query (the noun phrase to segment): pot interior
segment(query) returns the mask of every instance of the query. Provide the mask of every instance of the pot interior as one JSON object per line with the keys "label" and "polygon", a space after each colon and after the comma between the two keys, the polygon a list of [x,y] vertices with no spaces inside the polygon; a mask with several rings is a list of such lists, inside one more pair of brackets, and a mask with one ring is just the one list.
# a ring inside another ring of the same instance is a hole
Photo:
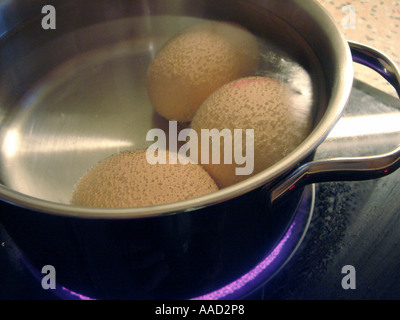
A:
{"label": "pot interior", "polygon": [[[275,77],[289,84],[299,104],[299,118],[311,113],[313,128],[317,127],[326,112],[336,74],[334,53],[329,57],[329,46],[322,46],[327,40],[323,36],[325,31],[318,28],[318,21],[313,21],[295,1],[283,1],[279,7],[276,1],[263,2],[239,1],[102,1],[71,1],[58,2],[56,8],[57,25],[55,30],[44,30],[41,25],[41,2],[32,2],[29,13],[25,7],[14,7],[10,8],[20,13],[21,20],[16,28],[12,28],[17,21],[11,21],[6,25],[0,45],[0,137],[1,141],[0,164],[0,181],[3,186],[24,195],[56,203],[69,204],[74,187],[80,177],[96,163],[111,155],[122,151],[148,147],[152,142],[146,141],[146,133],[153,128],[161,128],[168,132],[168,121],[156,114],[148,98],[145,87],[145,80],[148,67],[158,51],[171,37],[188,26],[207,20],[230,21],[241,24],[257,36],[261,50],[261,64],[257,74]],[[278,16],[288,5],[298,14],[298,20],[303,20],[303,30],[296,29]],[[322,42],[318,51],[315,44],[319,38]]]}

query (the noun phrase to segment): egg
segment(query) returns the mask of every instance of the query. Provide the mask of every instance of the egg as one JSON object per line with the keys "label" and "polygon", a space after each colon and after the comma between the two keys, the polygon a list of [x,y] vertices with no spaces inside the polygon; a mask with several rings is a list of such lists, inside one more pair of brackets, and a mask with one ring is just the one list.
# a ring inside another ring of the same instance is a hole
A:
{"label": "egg", "polygon": [[[310,131],[312,119],[311,112],[306,110],[300,111],[296,109],[296,102],[291,93],[291,89],[283,82],[271,78],[258,76],[239,79],[223,86],[207,98],[197,111],[191,123],[191,128],[201,135],[201,129],[216,129],[220,132],[225,129],[229,129],[233,138],[235,129],[243,129],[242,144],[242,153],[250,151],[249,159],[253,156],[254,166],[253,171],[246,175],[238,175],[236,169],[242,165],[234,161],[230,164],[224,160],[226,143],[224,139],[220,138],[220,164],[211,161],[213,151],[211,145],[216,141],[209,140],[209,146],[199,143],[199,153],[204,152],[205,148],[209,150],[209,163],[201,163],[220,188],[227,187],[244,180],[266,169],[276,163],[296,148],[306,138]],[[246,151],[245,129],[254,130],[253,147]],[[234,159],[234,151],[232,146],[230,156]],[[233,141],[232,145],[238,145],[237,141]]]}
{"label": "egg", "polygon": [[194,25],[181,32],[165,44],[157,54],[149,66],[146,82],[146,87],[149,98],[156,111],[166,119],[182,122],[190,122],[198,108],[210,94],[223,85],[238,78],[254,75],[257,70],[259,62],[259,49],[256,37],[240,25],[216,21],[211,21]]}
{"label": "egg", "polygon": [[[197,163],[182,164],[179,160],[177,164],[150,164],[146,155],[146,150],[138,150],[122,152],[109,157],[93,166],[77,183],[72,196],[71,204],[86,207],[109,208],[137,207],[164,204],[198,197],[218,190],[216,184],[204,169]],[[158,151],[166,152],[168,160],[169,151]]]}

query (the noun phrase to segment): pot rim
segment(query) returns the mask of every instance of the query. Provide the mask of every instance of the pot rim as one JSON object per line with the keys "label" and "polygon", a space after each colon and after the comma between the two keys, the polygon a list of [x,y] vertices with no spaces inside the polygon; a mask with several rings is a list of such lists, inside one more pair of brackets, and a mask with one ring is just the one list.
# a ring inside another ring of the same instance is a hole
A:
{"label": "pot rim", "polygon": [[349,98],[353,82],[353,68],[351,52],[346,40],[333,19],[323,6],[315,1],[307,2],[293,0],[299,7],[310,14],[324,30],[328,37],[336,60],[337,75],[334,79],[332,91],[326,111],[318,124],[308,136],[297,148],[284,158],[272,166],[257,174],[241,182],[234,185],[203,196],[177,202],[152,206],[125,208],[94,208],[75,206],[68,204],[58,203],[33,197],[13,190],[0,184],[0,197],[4,201],[17,206],[34,211],[55,215],[80,218],[113,219],[145,218],[169,215],[192,211],[220,203],[231,199],[256,189],[270,184],[289,171],[293,170],[313,152],[326,138],[340,118]]}

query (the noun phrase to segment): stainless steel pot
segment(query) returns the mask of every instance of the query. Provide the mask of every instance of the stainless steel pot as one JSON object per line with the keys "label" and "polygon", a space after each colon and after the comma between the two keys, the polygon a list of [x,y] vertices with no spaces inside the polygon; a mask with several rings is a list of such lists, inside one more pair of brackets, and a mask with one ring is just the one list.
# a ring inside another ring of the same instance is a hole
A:
{"label": "stainless steel pot", "polygon": [[[0,198],[11,206],[0,218],[32,263],[39,267],[48,261],[64,274],[62,281],[78,291],[88,290],[87,295],[100,296],[147,298],[168,297],[168,289],[179,283],[193,282],[192,288],[180,287],[173,296],[181,298],[203,293],[231,280],[272,250],[293,219],[291,214],[277,221],[266,213],[266,195],[270,196],[271,203],[307,184],[323,181],[369,179],[383,176],[398,168],[400,161],[400,147],[386,155],[353,159],[330,159],[322,161],[312,161],[313,152],[324,140],[340,118],[350,94],[353,78],[352,59],[378,70],[400,93],[400,72],[388,57],[364,45],[346,41],[332,20],[320,5],[312,1],[241,0],[195,1],[75,1],[21,1],[9,1],[0,8],[4,22],[1,26],[0,74],[0,125],[2,144]],[[68,198],[78,177],[95,162],[122,149],[143,146],[145,133],[156,124],[163,125],[147,102],[142,80],[148,65],[159,47],[174,33],[201,19],[233,21],[241,24],[259,36],[277,44],[311,75],[314,95],[314,129],[298,148],[273,166],[239,184],[196,199],[152,207],[117,209],[103,209],[75,207],[68,204]],[[41,10],[45,4],[55,6],[57,14],[56,30],[44,30],[41,25]],[[301,196],[302,187],[289,198],[295,208]],[[91,274],[81,271],[76,261],[82,262]],[[118,282],[110,270],[120,273],[118,279],[130,279]],[[230,264],[236,269],[224,277]],[[135,109],[129,102],[137,101]],[[152,260],[161,263],[155,266]]]}

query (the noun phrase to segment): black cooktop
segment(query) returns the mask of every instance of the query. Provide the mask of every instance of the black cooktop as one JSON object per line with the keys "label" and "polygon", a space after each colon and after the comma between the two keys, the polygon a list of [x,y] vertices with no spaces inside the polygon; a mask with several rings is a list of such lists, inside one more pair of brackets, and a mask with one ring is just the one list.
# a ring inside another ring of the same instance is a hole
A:
{"label": "black cooktop", "polygon": [[[289,262],[270,280],[256,291],[246,294],[241,298],[262,300],[273,299],[285,300],[370,299],[383,300],[400,298],[400,187],[400,170],[388,176],[374,180],[358,182],[342,182],[322,183],[315,185],[315,203],[309,228],[299,248]],[[316,157],[322,159],[341,156],[356,156],[373,155],[390,151],[400,143],[400,102],[395,98],[356,80],[354,84],[350,100],[344,115],[331,135],[317,150]],[[20,253],[0,223],[0,299],[61,299],[51,290],[44,290],[40,282],[33,276]],[[342,282],[356,286],[345,289]],[[352,277],[349,281],[345,281],[351,273]]]}
{"label": "black cooktop", "polygon": [[[323,183],[316,185],[316,199],[313,216],[309,230],[299,250],[282,272],[261,290],[258,297],[264,299],[301,299],[392,300],[400,299],[400,173],[398,169],[394,174],[379,179],[359,182],[341,182]],[[338,128],[318,149],[316,158],[326,159],[331,157],[366,156],[388,152],[395,148],[400,142],[400,102],[396,99],[356,80],[349,103],[342,120],[338,124]],[[342,280],[350,274],[346,266],[352,266],[355,276],[355,289],[343,289]],[[359,123],[364,123],[365,130],[373,134],[361,134],[364,130]]]}

